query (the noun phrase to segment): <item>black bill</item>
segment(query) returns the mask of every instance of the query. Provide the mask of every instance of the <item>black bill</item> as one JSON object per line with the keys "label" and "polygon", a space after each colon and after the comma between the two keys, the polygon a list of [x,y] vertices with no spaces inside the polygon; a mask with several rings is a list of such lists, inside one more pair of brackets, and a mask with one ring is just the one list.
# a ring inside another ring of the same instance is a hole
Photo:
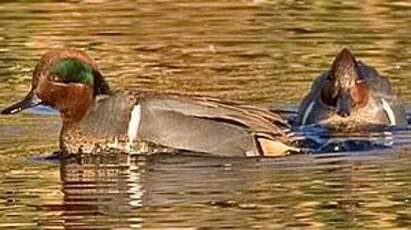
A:
{"label": "black bill", "polygon": [[29,92],[29,94],[21,101],[16,103],[1,111],[1,114],[5,115],[8,114],[15,114],[20,112],[26,109],[34,107],[40,104],[41,104],[41,100],[37,97],[36,93],[33,90]]}

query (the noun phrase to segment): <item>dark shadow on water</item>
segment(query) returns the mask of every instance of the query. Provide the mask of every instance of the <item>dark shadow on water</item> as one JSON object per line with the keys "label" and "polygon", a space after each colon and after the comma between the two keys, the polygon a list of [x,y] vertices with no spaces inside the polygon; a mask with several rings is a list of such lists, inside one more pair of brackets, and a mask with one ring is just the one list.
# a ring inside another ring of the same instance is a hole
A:
{"label": "dark shadow on water", "polygon": [[[367,155],[367,151],[372,151],[379,150],[383,151],[395,147],[403,147],[411,145],[411,127],[403,128],[388,127],[383,125],[371,125],[367,124],[362,127],[354,127],[356,130],[347,130],[352,128],[343,126],[325,127],[319,124],[314,124],[305,126],[293,127],[293,134],[300,139],[293,144],[306,150],[306,152],[313,154],[338,153],[343,153],[362,152]],[[289,109],[281,109],[279,110],[271,109],[275,112],[281,112],[281,115],[287,118],[290,124],[294,124],[297,115],[296,108]],[[408,125],[410,124],[411,114],[409,110],[407,110]]]}
{"label": "dark shadow on water", "polygon": [[55,116],[59,115],[59,113],[56,109],[49,106],[43,105],[38,105],[35,107],[27,110],[27,112],[34,114],[45,115],[55,115]]}
{"label": "dark shadow on water", "polygon": [[367,151],[391,148],[395,143],[395,138],[398,133],[405,130],[386,129],[378,131],[374,129],[373,131],[353,132],[344,133],[342,132],[334,132],[318,125],[309,125],[311,126],[300,127],[295,130],[296,136],[300,136],[302,138],[295,144],[301,147],[308,149],[313,153],[317,154],[339,152],[350,152]]}

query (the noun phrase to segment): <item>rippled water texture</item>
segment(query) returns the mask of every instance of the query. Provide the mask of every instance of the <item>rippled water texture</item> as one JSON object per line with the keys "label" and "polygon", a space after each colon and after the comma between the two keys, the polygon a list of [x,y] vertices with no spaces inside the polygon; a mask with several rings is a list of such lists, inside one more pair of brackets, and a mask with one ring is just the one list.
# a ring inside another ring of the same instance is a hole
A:
{"label": "rippled water texture", "polygon": [[[409,74],[411,69],[411,4],[407,1],[311,1],[310,5],[302,1],[229,0],[221,1],[138,1],[75,0],[69,1],[0,1],[0,108],[24,96],[30,85],[31,72],[38,59],[47,49],[70,46],[82,49],[96,59],[112,86],[120,88],[178,92],[185,92],[284,108],[295,108],[315,77],[328,68],[333,58],[343,46],[351,48],[358,57],[389,76],[395,89],[409,105],[411,98]],[[0,116],[0,229],[110,229],[227,228],[244,229],[253,228],[274,229],[310,227],[314,229],[355,228],[409,228],[411,220],[411,170],[410,135],[407,131],[401,132],[394,138],[394,147],[372,151],[341,154],[302,155],[276,159],[228,159],[169,155],[149,158],[130,158],[126,156],[109,156],[63,162],[42,159],[57,149],[58,133],[60,126],[58,116],[26,113],[14,117]]]}

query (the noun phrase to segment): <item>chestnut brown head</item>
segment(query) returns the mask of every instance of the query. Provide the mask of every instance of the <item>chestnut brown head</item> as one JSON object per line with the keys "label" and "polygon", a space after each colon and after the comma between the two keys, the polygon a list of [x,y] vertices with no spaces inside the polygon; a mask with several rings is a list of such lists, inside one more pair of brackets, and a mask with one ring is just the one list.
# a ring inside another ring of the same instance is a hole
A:
{"label": "chestnut brown head", "polygon": [[58,49],[45,53],[34,69],[32,81],[32,88],[26,97],[21,101],[3,110],[1,114],[15,114],[23,110],[42,104],[51,106],[58,109],[65,121],[77,121],[83,117],[94,100],[95,96],[101,94],[109,94],[110,90],[108,86],[96,64],[88,55],[81,51],[73,49]]}
{"label": "chestnut brown head", "polygon": [[360,108],[366,105],[368,100],[368,85],[361,75],[354,57],[348,49],[344,48],[337,56],[334,61],[326,80],[326,84],[321,89],[321,101],[327,105],[335,108],[335,112],[342,117],[346,117],[350,115],[353,110]]}

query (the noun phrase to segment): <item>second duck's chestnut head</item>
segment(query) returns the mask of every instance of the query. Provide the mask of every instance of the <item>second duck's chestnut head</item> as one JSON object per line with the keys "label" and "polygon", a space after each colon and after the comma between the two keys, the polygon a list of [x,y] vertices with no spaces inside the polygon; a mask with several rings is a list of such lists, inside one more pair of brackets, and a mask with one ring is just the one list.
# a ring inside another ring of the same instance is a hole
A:
{"label": "second duck's chestnut head", "polygon": [[354,57],[348,49],[343,49],[335,59],[333,63],[332,68],[327,78],[326,84],[321,89],[320,98],[323,103],[327,105],[335,108],[335,113],[342,117],[346,117],[350,115],[353,110],[363,107],[367,104],[369,93],[368,85],[362,77],[356,61]]}

